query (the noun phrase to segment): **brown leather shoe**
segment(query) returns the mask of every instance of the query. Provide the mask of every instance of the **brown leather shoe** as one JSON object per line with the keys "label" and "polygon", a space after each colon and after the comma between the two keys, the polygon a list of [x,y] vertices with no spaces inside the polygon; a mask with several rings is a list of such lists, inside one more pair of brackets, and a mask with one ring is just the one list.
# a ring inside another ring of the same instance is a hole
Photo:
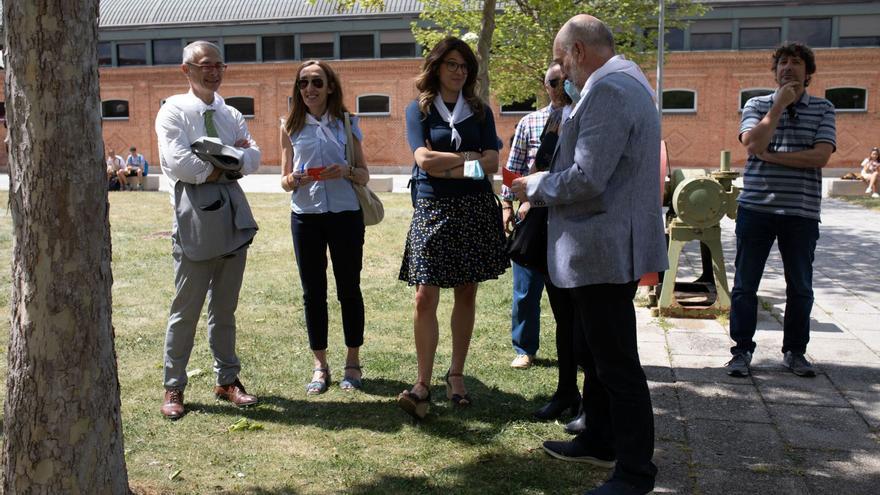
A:
{"label": "brown leather shoe", "polygon": [[252,395],[247,394],[243,386],[237,377],[231,384],[219,386],[215,386],[214,392],[217,397],[231,402],[238,407],[245,407],[258,403],[258,398]]}
{"label": "brown leather shoe", "polygon": [[172,389],[165,391],[163,404],[160,410],[165,417],[171,420],[177,420],[185,414],[183,390]]}

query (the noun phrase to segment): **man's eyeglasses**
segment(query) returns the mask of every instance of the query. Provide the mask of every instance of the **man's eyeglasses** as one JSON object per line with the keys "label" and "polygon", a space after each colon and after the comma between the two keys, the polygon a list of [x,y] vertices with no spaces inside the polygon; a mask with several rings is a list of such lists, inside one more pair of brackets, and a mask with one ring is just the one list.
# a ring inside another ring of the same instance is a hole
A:
{"label": "man's eyeglasses", "polygon": [[224,72],[227,68],[227,64],[223,63],[211,64],[205,64],[185,63],[192,67],[198,68],[201,72],[205,73],[213,71]]}
{"label": "man's eyeglasses", "polygon": [[560,78],[554,78],[547,81],[547,83],[551,88],[556,88],[560,84],[561,80]]}
{"label": "man's eyeglasses", "polygon": [[466,64],[461,64],[451,60],[447,60],[443,62],[446,68],[450,72],[457,72],[460,70],[467,75],[468,72],[468,68]]}
{"label": "man's eyeglasses", "polygon": [[324,80],[320,78],[316,78],[308,79],[304,78],[297,81],[297,85],[300,90],[304,90],[308,87],[310,83],[317,89],[320,89],[324,87]]}

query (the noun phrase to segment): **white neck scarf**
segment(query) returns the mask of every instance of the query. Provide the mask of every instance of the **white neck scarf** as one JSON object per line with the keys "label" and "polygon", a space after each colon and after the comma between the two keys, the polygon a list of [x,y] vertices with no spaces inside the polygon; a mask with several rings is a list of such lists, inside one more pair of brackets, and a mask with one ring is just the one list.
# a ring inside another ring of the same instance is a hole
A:
{"label": "white neck scarf", "polygon": [[450,113],[444,102],[439,94],[435,97],[434,106],[443,120],[447,122],[451,130],[452,137],[451,142],[454,146],[456,150],[460,147],[462,139],[454,125],[463,121],[473,115],[472,110],[465,100],[461,91],[460,91],[453,111]]}
{"label": "white neck scarf", "polygon": [[638,65],[621,55],[616,55],[610,59],[601,67],[591,74],[587,80],[581,92],[581,98],[575,106],[572,114],[576,112],[580,105],[585,99],[591,89],[603,78],[613,73],[621,72],[635,79],[648,91],[648,92],[656,103],[656,96],[654,90]]}
{"label": "white neck scarf", "polygon": [[329,127],[330,122],[329,113],[325,112],[322,116],[320,121],[318,120],[312,115],[308,113],[306,115],[306,124],[318,125],[317,137],[323,142],[331,142],[341,147],[344,145],[338,141],[335,133]]}

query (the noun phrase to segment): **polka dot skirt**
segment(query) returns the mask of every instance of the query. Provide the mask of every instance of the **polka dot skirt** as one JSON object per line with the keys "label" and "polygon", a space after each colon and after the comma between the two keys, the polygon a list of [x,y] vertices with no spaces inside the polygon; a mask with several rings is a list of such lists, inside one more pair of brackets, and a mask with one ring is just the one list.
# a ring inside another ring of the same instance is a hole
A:
{"label": "polka dot skirt", "polygon": [[505,249],[505,238],[503,230],[501,207],[493,193],[479,193],[458,197],[446,197],[434,199],[416,199],[416,205],[406,243],[399,279],[411,285],[432,285],[446,288],[498,278],[510,265]]}

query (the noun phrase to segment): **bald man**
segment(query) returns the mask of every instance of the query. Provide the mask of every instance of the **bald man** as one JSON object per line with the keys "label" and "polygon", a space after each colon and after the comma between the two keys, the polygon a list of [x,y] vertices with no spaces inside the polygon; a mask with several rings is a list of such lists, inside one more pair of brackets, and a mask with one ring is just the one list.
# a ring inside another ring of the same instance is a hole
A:
{"label": "bald man", "polygon": [[652,407],[646,379],[639,360],[636,343],[636,321],[633,300],[639,278],[646,273],[666,270],[667,262],[659,188],[660,127],[651,87],[637,65],[615,54],[612,33],[599,19],[582,14],[567,21],[555,38],[553,52],[568,80],[567,93],[577,102],[561,133],[560,143],[549,172],[534,174],[515,180],[512,189],[521,200],[548,207],[548,269],[551,283],[560,289],[559,314],[568,316],[576,332],[581,332],[587,344],[578,356],[587,377],[583,403],[587,427],[570,442],[544,442],[545,451],[556,458],[614,468],[610,478],[602,485],[585,493],[597,495],[640,495],[652,491],[657,470],[652,461],[654,440]]}

